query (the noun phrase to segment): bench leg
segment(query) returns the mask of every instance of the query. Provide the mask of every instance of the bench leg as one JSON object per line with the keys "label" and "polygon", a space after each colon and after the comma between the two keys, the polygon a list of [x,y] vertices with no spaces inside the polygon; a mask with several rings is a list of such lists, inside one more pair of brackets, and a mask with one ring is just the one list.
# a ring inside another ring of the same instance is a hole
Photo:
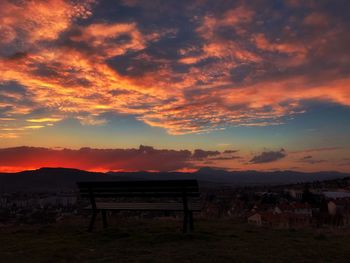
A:
{"label": "bench leg", "polygon": [[95,211],[93,211],[89,226],[88,231],[88,232],[92,232],[95,221],[97,214],[97,212]]}
{"label": "bench leg", "polygon": [[106,228],[107,228],[108,224],[107,223],[107,215],[105,210],[103,210],[102,212],[101,210],[103,222],[103,227]]}
{"label": "bench leg", "polygon": [[192,210],[189,214],[189,225],[190,231],[194,231],[193,215],[193,214]]}
{"label": "bench leg", "polygon": [[186,212],[184,212],[183,227],[183,233],[187,233],[189,220],[188,213]]}

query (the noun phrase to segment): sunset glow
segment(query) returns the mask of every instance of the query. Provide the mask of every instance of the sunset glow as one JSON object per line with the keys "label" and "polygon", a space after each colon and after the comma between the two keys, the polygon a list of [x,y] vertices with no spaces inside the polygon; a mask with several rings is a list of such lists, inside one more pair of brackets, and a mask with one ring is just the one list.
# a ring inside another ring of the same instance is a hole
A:
{"label": "sunset glow", "polygon": [[330,170],[350,172],[350,33],[349,2],[344,0],[328,1],[213,1],[102,1],[94,0],[78,1],[50,0],[19,1],[1,0],[0,5],[0,171],[10,172],[43,167],[69,167],[95,171],[136,171],[140,170],[165,171],[191,171],[204,166],[218,167],[230,170],[289,170],[312,171]]}

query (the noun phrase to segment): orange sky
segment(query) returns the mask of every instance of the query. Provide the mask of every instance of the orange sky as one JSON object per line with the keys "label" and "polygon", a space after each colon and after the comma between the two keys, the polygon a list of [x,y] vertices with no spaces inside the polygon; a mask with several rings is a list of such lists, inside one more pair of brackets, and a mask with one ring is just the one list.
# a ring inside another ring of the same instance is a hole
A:
{"label": "orange sky", "polygon": [[[349,170],[350,145],[346,140],[349,129],[350,87],[349,16],[345,11],[349,6],[348,1],[281,1],[278,5],[268,1],[218,1],[215,6],[206,1],[149,2],[136,0],[108,2],[93,0],[78,1],[58,0],[17,2],[4,0],[0,4],[0,146],[5,149],[24,145],[49,148],[60,147],[75,149],[82,147],[124,149],[137,149],[140,144],[151,145],[158,149],[223,151],[231,149],[239,150],[241,158],[206,160],[194,165],[191,157],[179,170],[205,164],[235,169]],[[16,170],[46,166],[71,166],[89,169],[84,163],[69,160],[65,157],[59,160],[26,157],[19,164],[2,163],[2,170]],[[282,148],[286,150],[282,157],[257,164],[250,162],[256,156],[280,152]],[[112,167],[100,164],[90,169],[132,169],[129,165],[115,161]],[[316,152],[311,155],[303,154],[306,149],[334,148],[338,150]],[[157,169],[156,164],[148,169]]]}

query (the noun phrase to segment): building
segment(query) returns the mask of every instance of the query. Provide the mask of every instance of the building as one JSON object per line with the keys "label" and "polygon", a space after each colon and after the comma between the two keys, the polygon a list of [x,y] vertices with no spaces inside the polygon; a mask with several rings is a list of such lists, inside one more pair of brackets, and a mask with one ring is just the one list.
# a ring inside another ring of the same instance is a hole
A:
{"label": "building", "polygon": [[303,191],[301,190],[291,189],[287,189],[286,191],[289,195],[291,197],[297,200],[301,200],[303,195]]}
{"label": "building", "polygon": [[350,198],[350,192],[344,191],[324,191],[323,194],[327,199],[333,199],[346,198]]}
{"label": "building", "polygon": [[350,198],[338,198],[340,199],[335,199],[328,201],[327,205],[328,209],[328,212],[331,217],[331,222],[335,223],[337,225],[350,225]]}
{"label": "building", "polygon": [[285,213],[291,213],[301,215],[312,216],[312,208],[309,204],[305,203],[283,203],[275,206],[273,212],[278,214]]}

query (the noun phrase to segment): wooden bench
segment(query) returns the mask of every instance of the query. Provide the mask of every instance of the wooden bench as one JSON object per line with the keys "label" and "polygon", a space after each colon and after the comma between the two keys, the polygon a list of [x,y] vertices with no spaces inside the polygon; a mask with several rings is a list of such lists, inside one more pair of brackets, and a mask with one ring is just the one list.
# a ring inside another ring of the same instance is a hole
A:
{"label": "wooden bench", "polygon": [[[200,212],[200,205],[198,200],[199,194],[198,184],[196,180],[161,180],[159,181],[152,180],[148,181],[134,181],[108,182],[104,181],[86,182],[77,182],[81,198],[88,198],[90,201],[90,205],[84,209],[92,210],[92,215],[88,230],[92,232],[97,214],[101,211],[103,227],[107,228],[107,211],[120,211],[124,210],[133,211],[183,211],[183,232],[193,231],[194,227],[193,220],[193,212]],[[122,199],[122,201],[112,200],[116,198]],[[134,201],[135,199],[142,200],[143,202]],[[147,202],[144,200],[152,198]]]}

